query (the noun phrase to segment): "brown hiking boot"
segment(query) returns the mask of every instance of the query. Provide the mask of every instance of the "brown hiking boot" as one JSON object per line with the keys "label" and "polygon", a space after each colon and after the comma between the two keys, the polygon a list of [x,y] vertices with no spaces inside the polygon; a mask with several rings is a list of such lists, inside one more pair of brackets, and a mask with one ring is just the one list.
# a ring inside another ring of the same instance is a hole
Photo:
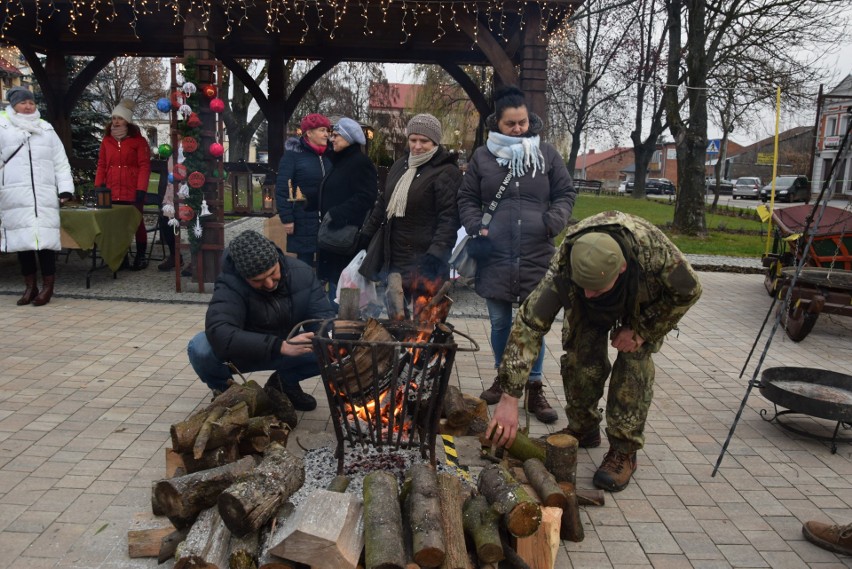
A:
{"label": "brown hiking boot", "polygon": [[802,532],[805,538],[809,541],[820,547],[836,553],[847,555],[852,555],[852,524],[843,525],[829,524],[813,521],[807,521],[802,528]]}
{"label": "brown hiking boot", "polygon": [[554,423],[558,417],[557,413],[550,405],[545,397],[543,389],[543,384],[540,380],[533,382],[528,382],[527,387],[529,396],[528,401],[528,411],[534,414],[537,419],[546,424]]}
{"label": "brown hiking boot", "polygon": [[610,448],[593,478],[593,483],[596,487],[613,492],[617,492],[626,488],[633,474],[637,468],[637,461],[636,452],[630,453],[623,453],[613,448]]}
{"label": "brown hiking boot", "polygon": [[567,434],[577,439],[579,448],[595,448],[600,446],[601,442],[601,437],[599,428],[596,428],[592,431],[584,433],[580,433],[571,429],[569,426],[554,433],[555,434]]}
{"label": "brown hiking boot", "polygon": [[503,393],[503,391],[499,384],[499,381],[497,377],[495,377],[493,384],[487,389],[482,392],[479,397],[483,400],[489,405],[492,405],[498,403]]}

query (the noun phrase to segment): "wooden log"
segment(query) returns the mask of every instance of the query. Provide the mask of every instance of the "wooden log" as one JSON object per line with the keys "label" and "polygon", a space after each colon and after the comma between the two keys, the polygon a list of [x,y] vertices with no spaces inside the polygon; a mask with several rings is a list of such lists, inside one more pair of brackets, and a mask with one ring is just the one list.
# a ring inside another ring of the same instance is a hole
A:
{"label": "wooden log", "polygon": [[409,473],[411,481],[410,490],[405,498],[407,511],[409,515],[408,523],[411,530],[412,556],[414,561],[423,567],[438,567],[443,562],[445,554],[444,534],[442,526],[442,514],[438,491],[438,481],[436,471],[427,464],[415,464],[410,468]]}
{"label": "wooden log", "polygon": [[339,288],[340,298],[338,316],[339,319],[348,320],[360,320],[360,289],[356,288]]}
{"label": "wooden log", "polygon": [[[222,423],[222,418],[230,408],[222,407],[214,407],[208,412],[199,430],[193,443],[192,451],[192,455],[196,460],[200,459],[207,447],[207,444],[210,439],[213,432],[214,425],[218,425]],[[246,405],[245,410],[245,414],[246,422],[248,419],[248,409]],[[213,445],[211,448],[215,448]]]}
{"label": "wooden log", "polygon": [[164,562],[175,557],[177,546],[185,540],[189,532],[189,528],[184,528],[179,530],[175,530],[168,535],[162,538],[158,555],[158,564],[166,563]]}
{"label": "wooden log", "polygon": [[342,393],[356,395],[368,393],[374,382],[389,372],[394,362],[394,349],[392,345],[394,338],[378,320],[370,318],[364,326],[360,338],[363,342],[376,342],[376,347],[365,344],[359,344],[354,347],[341,365],[340,381],[343,385],[335,386]]}
{"label": "wooden log", "polygon": [[507,469],[497,463],[484,467],[480,474],[478,484],[479,491],[502,517],[504,525],[514,537],[524,537],[532,534],[537,530],[541,520],[541,508],[523,487],[515,480]]}
{"label": "wooden log", "polygon": [[452,427],[467,427],[473,418],[468,412],[463,396],[459,388],[455,386],[448,386],[443,403],[443,412],[448,424]]}
{"label": "wooden log", "polygon": [[405,301],[401,274],[396,272],[389,272],[386,293],[386,303],[389,320],[405,320]]}
{"label": "wooden log", "polygon": [[350,481],[349,477],[342,475],[338,475],[327,485],[326,489],[332,492],[343,493],[345,492],[349,485]]}
{"label": "wooden log", "polygon": [[231,443],[215,448],[206,450],[199,459],[196,459],[192,453],[184,453],[179,455],[186,468],[186,473],[191,473],[226,465],[240,459],[242,455],[236,443]]}
{"label": "wooden log", "polygon": [[463,522],[465,530],[473,541],[477,558],[482,561],[496,564],[504,558],[503,548],[500,539],[498,524],[500,516],[488,503],[487,499],[481,495],[468,498],[464,505],[463,512]]}
{"label": "wooden log", "polygon": [[545,458],[544,463],[548,471],[553,474],[557,482],[567,482],[576,483],[576,472],[577,464],[578,442],[576,438],[567,434],[555,434],[548,436],[545,440]]}
{"label": "wooden log", "polygon": [[255,467],[258,461],[256,457],[249,456],[232,463],[215,468],[188,474],[184,476],[159,481],[154,485],[153,492],[155,499],[177,529],[188,527],[201,511],[216,504],[219,495],[240,476],[249,472]]}
{"label": "wooden log", "polygon": [[530,536],[517,539],[516,548],[517,553],[531,569],[553,569],[560,544],[560,522],[562,514],[562,509],[551,507],[543,507],[542,512],[542,522],[536,532]]}
{"label": "wooden log", "polygon": [[249,380],[244,384],[232,383],[227,390],[215,398],[208,408],[223,407],[231,408],[242,402],[246,403],[251,417],[267,415],[273,413],[273,405],[264,388],[253,380]]}
{"label": "wooden log", "polygon": [[296,428],[298,421],[298,417],[296,411],[289,398],[285,395],[273,384],[269,384],[264,387],[264,391],[272,403],[273,415],[279,419],[283,423],[287,425],[292,429]]}
{"label": "wooden log", "polygon": [[259,532],[253,532],[241,537],[231,535],[228,554],[228,565],[229,569],[256,569],[258,556],[259,542]]}
{"label": "wooden log", "polygon": [[524,462],[523,467],[527,479],[534,489],[539,498],[542,505],[549,507],[565,508],[567,504],[566,495],[553,476],[539,459],[533,458]]}
{"label": "wooden log", "polygon": [[166,471],[165,478],[171,478],[176,476],[176,471],[180,468],[184,469],[184,474],[189,473],[189,471],[186,467],[182,455],[170,448],[166,448],[165,453]]}
{"label": "wooden log", "polygon": [[[578,502],[579,505],[590,506],[605,506],[605,494],[603,490],[595,489],[586,489],[578,488],[574,490],[577,496]],[[565,490],[565,483],[559,483],[561,487]]]}
{"label": "wooden log", "polygon": [[220,494],[218,498],[218,506],[219,512],[227,527],[234,535],[243,536],[250,532],[259,530],[261,526],[272,518],[284,502],[304,484],[305,471],[303,459],[293,455],[277,444],[272,444],[256,468]]}
{"label": "wooden log", "polygon": [[176,452],[183,453],[195,451],[195,441],[205,424],[210,426],[210,434],[204,448],[214,448],[232,442],[235,433],[245,428],[250,415],[248,405],[244,402],[239,402],[226,413],[215,425],[207,422],[208,414],[218,415],[221,408],[213,408],[194,415],[185,421],[172,425],[170,429],[172,441],[172,447]]}
{"label": "wooden log", "polygon": [[[518,432],[512,445],[506,449],[511,456],[523,462],[531,458],[537,458],[543,462],[545,459],[545,444],[543,440],[533,439],[522,433]],[[492,443],[491,439],[481,435],[480,442],[485,446],[490,446]]]}
{"label": "wooden log", "polygon": [[462,515],[462,509],[459,505],[463,503],[461,484],[459,478],[449,473],[439,473],[437,477],[441,518],[442,522],[446,555],[441,565],[441,569],[470,569],[466,548]]}
{"label": "wooden log", "polygon": [[138,530],[130,530],[127,535],[128,547],[128,555],[130,558],[153,557],[158,557],[162,539],[175,531],[171,525],[168,526]]}
{"label": "wooden log", "polygon": [[398,485],[394,474],[382,471],[375,471],[365,476],[363,483],[364,529],[365,547],[365,569],[405,569],[406,563],[404,548],[402,540],[402,517],[398,497]]}
{"label": "wooden log", "polygon": [[580,517],[577,495],[574,490],[574,486],[569,483],[564,483],[559,486],[563,489],[566,500],[566,504],[562,511],[562,517],[560,527],[560,535],[561,539],[575,542],[580,542],[584,540],[584,529]]}
{"label": "wooden log", "polygon": [[163,507],[160,503],[155,490],[158,482],[154,481],[151,486],[151,507],[153,515],[158,516],[162,516],[166,515]]}
{"label": "wooden log", "polygon": [[287,439],[291,430],[290,426],[273,415],[266,415],[268,416],[250,418],[246,428],[239,437],[239,452],[244,455],[247,454],[259,454],[265,452],[272,442],[276,442],[286,447]]}
{"label": "wooden log", "polygon": [[283,540],[270,548],[270,553],[279,557],[308,564],[312,567],[334,569],[355,569],[364,546],[363,519],[363,507],[359,499],[351,494],[343,494],[322,489],[316,489],[307,499],[285,522],[286,526],[282,530]]}
{"label": "wooden log", "polygon": [[284,530],[288,529],[287,520],[295,514],[295,508],[291,502],[285,502],[278,511],[270,522],[264,526],[260,533],[260,546],[258,562],[258,569],[295,569],[296,562],[285,560],[271,553],[272,547],[282,541],[285,537]]}
{"label": "wooden log", "polygon": [[201,512],[188,534],[186,539],[177,547],[174,569],[194,569],[198,568],[211,569],[223,569],[228,567],[228,554],[230,534],[214,506]]}

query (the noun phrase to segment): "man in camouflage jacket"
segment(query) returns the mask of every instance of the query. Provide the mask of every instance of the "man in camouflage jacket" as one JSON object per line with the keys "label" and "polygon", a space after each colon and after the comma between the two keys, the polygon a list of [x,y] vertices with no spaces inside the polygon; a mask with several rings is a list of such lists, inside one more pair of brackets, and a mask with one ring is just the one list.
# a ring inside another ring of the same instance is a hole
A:
{"label": "man in camouflage jacket", "polygon": [[[565,432],[576,437],[581,447],[597,447],[601,441],[599,427],[602,418],[598,406],[608,376],[612,375],[607,400],[607,436],[611,447],[592,480],[597,487],[617,492],[626,487],[636,467],[636,451],[644,446],[644,427],[653,392],[654,367],[651,355],[659,350],[665,337],[701,295],[701,287],[696,275],[677,247],[655,226],[643,219],[612,210],[591,217],[571,227],[550,265],[544,278],[519,309],[498,374],[504,394],[493,415],[488,430],[499,444],[509,446],[513,442],[518,426],[518,404],[543,336],[547,333],[559,311],[564,308],[562,340],[565,352],[561,358],[561,372],[567,402],[566,409],[569,425]],[[619,352],[613,365],[609,362],[607,341]]]}

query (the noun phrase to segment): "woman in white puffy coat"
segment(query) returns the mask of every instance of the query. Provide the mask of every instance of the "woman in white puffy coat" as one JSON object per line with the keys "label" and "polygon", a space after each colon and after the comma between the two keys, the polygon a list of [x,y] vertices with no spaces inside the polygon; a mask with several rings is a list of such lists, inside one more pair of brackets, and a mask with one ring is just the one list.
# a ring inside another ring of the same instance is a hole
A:
{"label": "woman in white puffy coat", "polygon": [[[8,107],[0,114],[0,209],[0,251],[17,253],[26,285],[24,295],[17,301],[18,305],[32,304],[39,306],[49,303],[54,289],[56,266],[55,251],[60,250],[60,202],[72,197],[74,190],[70,166],[62,143],[51,125],[41,119],[31,92],[22,86],[7,90]],[[37,261],[42,273],[42,290],[37,287]]]}

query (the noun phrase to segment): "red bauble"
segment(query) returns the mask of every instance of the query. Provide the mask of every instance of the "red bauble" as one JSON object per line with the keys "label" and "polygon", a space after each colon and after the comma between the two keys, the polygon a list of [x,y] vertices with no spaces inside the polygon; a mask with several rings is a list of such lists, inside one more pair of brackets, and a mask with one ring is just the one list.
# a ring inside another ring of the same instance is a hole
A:
{"label": "red bauble", "polygon": [[193,188],[197,189],[203,186],[206,180],[204,174],[198,171],[194,171],[189,175],[188,180],[188,184]]}
{"label": "red bauble", "polygon": [[185,103],[187,98],[185,93],[181,89],[176,89],[170,96],[170,101],[173,109],[179,109],[180,106]]}
{"label": "red bauble", "polygon": [[185,179],[187,174],[187,169],[185,165],[181,164],[176,164],[173,169],[173,178],[177,181],[181,181]]}
{"label": "red bauble", "polygon": [[215,98],[210,101],[210,110],[216,113],[220,113],[224,111],[225,107],[223,100],[219,98]]}
{"label": "red bauble", "polygon": [[196,139],[190,136],[188,136],[183,138],[181,142],[184,152],[188,153],[195,152],[198,148],[198,143]]}
{"label": "red bauble", "polygon": [[211,99],[215,97],[217,93],[217,89],[214,85],[209,84],[202,86],[202,91],[205,97]]}
{"label": "red bauble", "polygon": [[217,158],[222,156],[224,153],[224,149],[223,145],[217,142],[215,142],[210,145],[208,150],[210,155]]}
{"label": "red bauble", "polygon": [[190,206],[186,205],[179,205],[178,218],[182,221],[188,221],[192,220],[195,216],[195,212]]}
{"label": "red bauble", "polygon": [[195,128],[199,127],[203,124],[197,113],[192,112],[188,118],[186,122],[188,127]]}

